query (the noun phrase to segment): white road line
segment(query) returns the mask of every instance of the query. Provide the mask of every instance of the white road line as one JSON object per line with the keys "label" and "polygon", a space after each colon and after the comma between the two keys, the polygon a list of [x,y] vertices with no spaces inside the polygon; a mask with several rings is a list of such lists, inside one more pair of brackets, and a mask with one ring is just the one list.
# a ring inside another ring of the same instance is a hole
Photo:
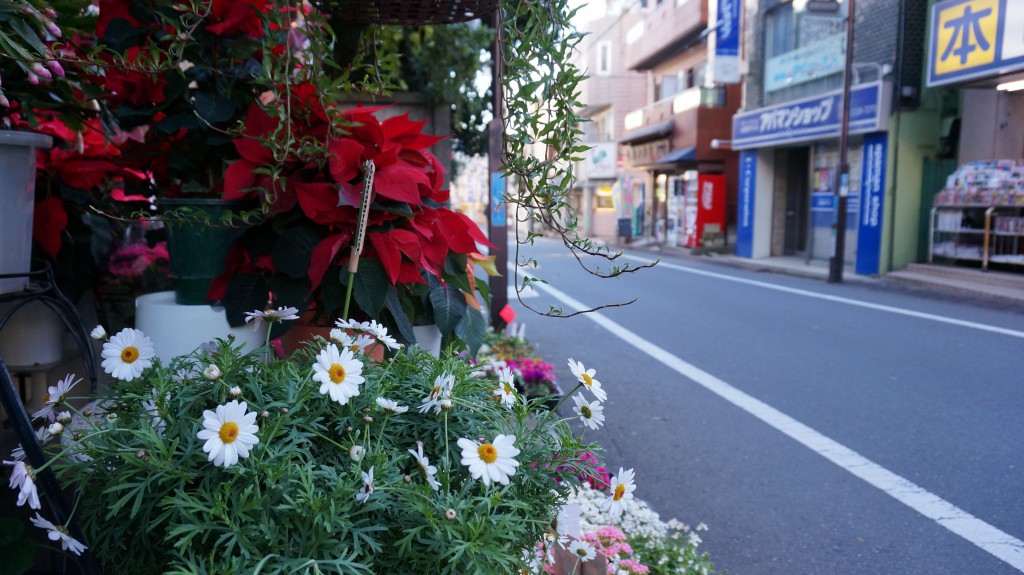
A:
{"label": "white road line", "polygon": [[[684,361],[597,312],[583,315],[644,353],[752,415],[902,503],[1024,573],[1024,542],[983,521],[904,478],[884,468],[852,450],[710,374]],[[537,289],[548,294],[574,310],[584,310],[590,308],[557,289],[545,284],[535,284]]]}
{"label": "white road line", "polygon": [[[920,312],[830,295],[753,280],[717,273],[660,261],[656,267],[671,269],[688,273],[725,280],[823,300],[855,306],[943,323],[1020,338],[1024,338],[1024,331],[1016,330]],[[655,261],[647,258],[623,254],[622,257],[643,263],[649,263]]]}

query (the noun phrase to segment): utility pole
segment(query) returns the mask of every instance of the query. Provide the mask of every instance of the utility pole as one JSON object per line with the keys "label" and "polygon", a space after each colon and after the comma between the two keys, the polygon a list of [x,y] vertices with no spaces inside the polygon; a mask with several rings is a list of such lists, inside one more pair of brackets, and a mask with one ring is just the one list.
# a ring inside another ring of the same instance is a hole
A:
{"label": "utility pole", "polygon": [[843,281],[844,262],[847,225],[847,211],[849,191],[849,169],[848,154],[850,95],[851,89],[853,60],[855,0],[846,0],[848,4],[846,19],[847,29],[846,34],[845,65],[843,75],[843,84],[839,152],[839,184],[836,193],[836,211],[833,223],[833,252],[830,262],[828,283],[839,283]]}

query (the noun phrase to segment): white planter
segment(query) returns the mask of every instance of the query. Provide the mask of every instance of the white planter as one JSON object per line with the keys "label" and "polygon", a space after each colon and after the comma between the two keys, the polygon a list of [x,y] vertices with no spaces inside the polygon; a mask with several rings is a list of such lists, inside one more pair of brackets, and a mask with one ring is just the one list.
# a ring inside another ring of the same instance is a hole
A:
{"label": "white planter", "polygon": [[417,346],[427,351],[435,357],[439,357],[441,348],[442,335],[436,324],[430,324],[428,325],[419,325],[413,326],[413,330]]}
{"label": "white planter", "polygon": [[175,303],[175,291],[166,291],[148,294],[136,298],[136,328],[145,333],[153,342],[156,355],[166,364],[171,358],[190,353],[203,344],[218,338],[226,338],[229,334],[235,336],[235,346],[244,342],[246,352],[253,351],[265,344],[266,323],[262,323],[259,329],[255,329],[249,324],[235,328],[229,326],[222,307],[207,305],[180,305]]}
{"label": "white planter", "polygon": [[[53,140],[50,136],[28,132],[0,130],[0,203],[3,207],[0,212],[0,274],[15,274],[31,272],[32,229],[35,188],[36,162],[36,148],[50,148]],[[28,282],[26,278],[0,279],[0,293],[18,292],[24,289]]]}
{"label": "white planter", "polygon": [[[64,325],[59,316],[41,301],[32,301],[21,307],[13,314],[0,332],[0,352],[9,368],[28,368],[55,363],[61,360],[62,354]],[[2,304],[0,308],[0,317],[6,314],[13,304]]]}

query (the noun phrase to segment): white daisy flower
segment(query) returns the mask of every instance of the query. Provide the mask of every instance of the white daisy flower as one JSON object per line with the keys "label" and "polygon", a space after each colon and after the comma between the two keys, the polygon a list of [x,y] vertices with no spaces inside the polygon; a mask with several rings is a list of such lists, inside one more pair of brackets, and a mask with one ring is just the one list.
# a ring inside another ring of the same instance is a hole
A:
{"label": "white daisy flower", "polygon": [[141,376],[142,372],[152,365],[152,360],[155,355],[154,347],[149,337],[139,330],[128,328],[124,328],[103,345],[102,354],[103,359],[102,366],[105,372],[122,381],[130,381]]}
{"label": "white daisy flower", "polygon": [[254,330],[259,328],[262,321],[266,321],[268,324],[281,321],[292,320],[299,320],[298,309],[293,307],[280,307],[276,310],[270,309],[253,311],[245,313],[247,323],[255,319],[253,324]]}
{"label": "white daisy flower", "polygon": [[203,449],[215,466],[222,466],[226,468],[238,462],[239,458],[247,458],[253,446],[259,443],[259,438],[255,435],[259,428],[255,423],[257,412],[247,412],[247,403],[233,400],[229,403],[217,406],[216,411],[204,410],[203,429],[198,432],[197,437],[205,442]]}
{"label": "white daisy flower", "polygon": [[68,551],[76,555],[80,555],[87,547],[70,536],[64,527],[58,526],[41,517],[39,513],[36,513],[35,517],[29,519],[38,528],[46,529],[48,533],[48,538],[52,541],[60,541],[63,550]]}
{"label": "white daisy flower", "polygon": [[[49,434],[47,426],[43,426],[38,428],[35,432],[36,437],[39,442],[40,446],[44,446],[51,438]],[[11,457],[16,461],[24,461],[26,457],[24,447],[20,445],[11,452]]]}
{"label": "white daisy flower", "polygon": [[581,394],[573,395],[573,400],[576,405],[573,410],[576,414],[580,416],[582,423],[587,427],[594,430],[598,429],[604,422],[605,417],[603,413],[603,407],[600,401],[588,402]]}
{"label": "white daisy flower", "polygon": [[36,510],[41,508],[38,492],[34,480],[34,474],[32,467],[21,461],[3,461],[2,463],[13,467],[9,483],[10,488],[19,490],[18,498],[16,502],[17,506],[21,506],[27,502],[29,507]]}
{"label": "white daisy flower", "polygon": [[329,395],[330,399],[342,405],[347,404],[350,398],[360,394],[359,385],[363,383],[364,379],[361,374],[363,366],[362,362],[356,359],[350,349],[339,350],[335,344],[331,343],[317,355],[317,362],[313,367],[313,380],[321,382],[320,393]]}
{"label": "white daisy flower", "polygon": [[423,443],[417,440],[417,450],[408,449],[408,452],[414,457],[422,475],[432,489],[438,491],[441,486],[435,477],[437,470],[435,466],[430,465],[429,459],[423,454]]}
{"label": "white daisy flower", "polygon": [[374,338],[365,333],[361,333],[353,337],[348,338],[347,347],[355,353],[360,353],[365,355],[375,344]]}
{"label": "white daisy flower", "polygon": [[593,369],[587,370],[581,362],[577,362],[570,358],[568,364],[572,373],[578,380],[582,384],[593,393],[599,401],[605,401],[607,398],[607,393],[603,390],[599,381],[593,378],[597,372]]}
{"label": "white daisy flower", "polygon": [[65,378],[57,382],[56,386],[48,386],[43,408],[33,414],[33,419],[44,418],[52,422],[55,420],[55,407],[63,403],[66,399],[69,392],[82,380],[80,379],[72,381],[74,375],[68,374]]}
{"label": "white daisy flower", "polygon": [[242,391],[240,387],[238,386],[233,386],[229,389],[229,393],[233,398],[237,398],[242,395]]}
{"label": "white daisy flower", "polygon": [[361,472],[363,481],[363,486],[358,494],[354,495],[356,500],[361,503],[365,503],[374,492],[373,479],[374,468],[371,466],[368,472]]}
{"label": "white daisy flower", "polygon": [[434,384],[428,396],[422,400],[422,404],[419,408],[419,413],[425,413],[433,408],[436,413],[440,413],[442,409],[441,402],[443,398],[447,398],[449,403],[454,383],[454,375],[441,374],[435,378]]}
{"label": "white daisy flower", "polygon": [[56,418],[57,422],[65,425],[69,424],[73,418],[69,411],[64,411],[57,413]]}
{"label": "white daisy flower", "polygon": [[349,329],[359,331],[368,331],[370,328],[370,322],[360,322],[353,320],[338,319],[335,323],[336,326],[342,329]]}
{"label": "white daisy flower", "polygon": [[59,422],[53,422],[47,429],[47,430],[51,436],[59,436],[63,434],[64,430],[64,426]]}
{"label": "white daisy flower", "polygon": [[90,333],[90,337],[97,341],[101,341],[107,338],[107,333],[102,325],[96,325]]}
{"label": "white daisy flower", "polygon": [[399,405],[396,401],[382,397],[378,397],[376,400],[377,405],[387,412],[395,414],[401,414],[407,412],[409,408],[406,406]]}
{"label": "white daisy flower", "polygon": [[588,542],[580,540],[574,540],[569,546],[569,552],[577,556],[583,562],[590,561],[596,557],[596,552],[593,546]]}
{"label": "white daisy flower", "polygon": [[360,445],[353,445],[349,450],[349,456],[353,461],[357,462],[361,461],[363,457],[365,452],[364,448]]}
{"label": "white daisy flower", "polygon": [[503,367],[498,370],[499,387],[492,392],[493,395],[498,397],[503,405],[512,408],[516,401],[516,397],[514,385],[514,381],[511,369],[507,367]]}
{"label": "white daisy flower", "polygon": [[469,468],[471,476],[475,479],[480,479],[487,486],[492,480],[507,486],[511,477],[515,475],[519,462],[514,459],[521,451],[514,446],[515,435],[504,435],[498,434],[492,443],[480,443],[461,437],[456,443],[462,450],[462,456],[461,463]]}
{"label": "white daisy flower", "polygon": [[338,328],[332,328],[329,333],[329,340],[342,347],[347,347],[347,343],[350,338],[345,332]]}
{"label": "white daisy flower", "polygon": [[383,325],[373,320],[371,320],[367,329],[365,330],[371,334],[381,343],[393,350],[401,349],[400,346],[395,339],[388,334],[388,329]]}
{"label": "white daisy flower", "polygon": [[617,519],[622,514],[625,505],[625,501],[633,498],[632,492],[636,489],[634,482],[634,469],[625,470],[620,467],[618,475],[614,476],[611,480],[610,487],[610,494],[601,505],[601,509],[609,513],[612,517]]}
{"label": "white daisy flower", "polygon": [[203,373],[204,377],[210,381],[218,381],[222,377],[222,373],[216,365],[210,364],[205,368]]}
{"label": "white daisy flower", "polygon": [[[143,402],[142,407],[145,412],[150,418],[150,423],[161,435],[165,429],[166,424],[160,414],[158,405],[155,400],[155,396],[158,392],[154,387],[151,391],[154,397]],[[164,398],[169,399],[170,395],[168,392]]]}

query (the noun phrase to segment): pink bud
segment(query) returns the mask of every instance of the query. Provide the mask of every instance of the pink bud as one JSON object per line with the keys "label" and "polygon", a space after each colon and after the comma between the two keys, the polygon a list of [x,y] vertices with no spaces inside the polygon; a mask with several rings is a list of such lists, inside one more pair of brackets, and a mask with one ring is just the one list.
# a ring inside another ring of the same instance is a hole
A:
{"label": "pink bud", "polygon": [[56,19],[57,17],[57,13],[53,8],[49,7],[43,9],[43,13],[47,15],[50,19]]}
{"label": "pink bud", "polygon": [[44,25],[48,32],[55,37],[59,39],[62,35],[62,31],[56,24],[52,22],[46,22]]}
{"label": "pink bud", "polygon": [[37,85],[41,82],[38,76],[31,72],[27,72],[27,78],[30,84],[33,85]]}
{"label": "pink bud", "polygon": [[50,79],[52,76],[50,72],[42,65],[37,62],[31,65],[31,71],[38,76],[43,79]]}
{"label": "pink bud", "polygon": [[10,107],[10,103],[8,99],[5,95],[1,94],[0,95],[0,108],[6,108]]}
{"label": "pink bud", "polygon": [[56,60],[50,60],[46,62],[46,65],[49,69],[51,71],[59,77],[65,77],[65,72],[60,63]]}

